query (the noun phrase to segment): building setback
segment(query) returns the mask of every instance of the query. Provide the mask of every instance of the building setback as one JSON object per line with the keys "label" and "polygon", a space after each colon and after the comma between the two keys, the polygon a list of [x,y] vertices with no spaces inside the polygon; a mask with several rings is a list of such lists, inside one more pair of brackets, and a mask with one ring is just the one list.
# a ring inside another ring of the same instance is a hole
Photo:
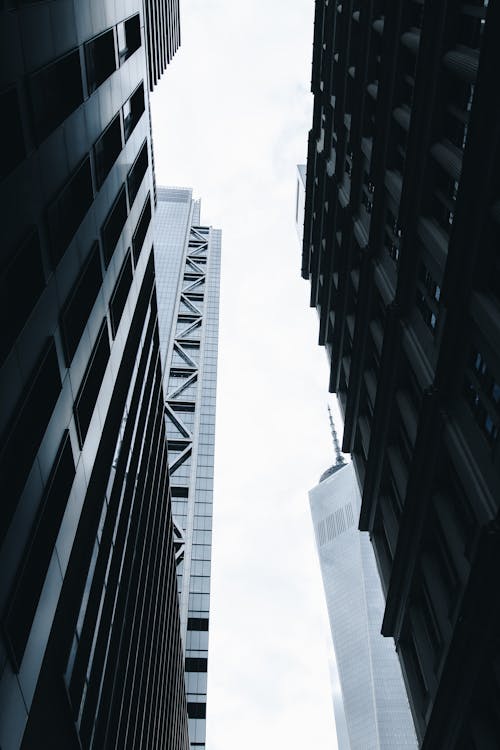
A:
{"label": "building setback", "polygon": [[372,548],[367,535],[360,533],[357,527],[360,507],[360,497],[352,463],[345,464],[338,451],[336,463],[322,475],[319,483],[309,493],[310,504],[333,642],[338,686],[332,684],[338,750],[401,750],[408,748],[415,750],[417,742],[399,663],[392,640],[384,638],[380,632],[384,606],[384,598]]}
{"label": "building setback", "polygon": [[188,189],[159,187],[154,236],[160,344],[164,366],[165,417],[168,445],[182,637],[185,657],[185,679],[191,748],[205,748],[212,514],[220,270],[221,231],[200,223],[200,202],[192,200],[192,191]]}
{"label": "building setback", "polygon": [[167,41],[174,3],[163,4],[162,25],[145,25],[142,2],[131,0],[121,3],[38,3],[0,12],[1,60],[0,103],[4,127],[0,149],[0,203],[2,207],[1,290],[2,334],[0,352],[0,571],[0,745],[3,750],[51,748],[157,748],[188,749],[188,733],[171,509],[151,222],[156,204],[150,130],[146,47],[160,56]]}
{"label": "building setback", "polygon": [[343,451],[351,452],[362,493],[360,528],[370,533],[386,598],[382,632],[395,638],[420,744],[426,750],[481,750],[500,746],[499,692],[500,688],[500,603],[497,593],[500,564],[499,508],[500,492],[500,180],[500,119],[498,90],[500,7],[498,3],[404,2],[331,2],[316,0],[312,79],[314,113],[308,151],[302,275],[311,282],[311,303],[319,313],[319,338],[331,357],[330,390],[338,393],[345,417]]}

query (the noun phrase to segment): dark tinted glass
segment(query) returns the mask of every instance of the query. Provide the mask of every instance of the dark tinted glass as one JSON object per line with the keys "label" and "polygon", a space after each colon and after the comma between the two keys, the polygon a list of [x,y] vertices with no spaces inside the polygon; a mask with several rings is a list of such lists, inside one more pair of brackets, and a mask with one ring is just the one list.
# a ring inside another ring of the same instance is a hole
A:
{"label": "dark tinted glass", "polygon": [[115,71],[116,67],[114,32],[112,28],[95,37],[85,44],[85,57],[87,72],[87,81],[89,94],[95,90]]}
{"label": "dark tinted glass", "polygon": [[29,543],[16,579],[16,585],[10,600],[5,621],[5,627],[15,667],[19,669],[51,557],[75,474],[74,461],[68,431],[65,431],[42,499]]}
{"label": "dark tinted glass", "polygon": [[124,128],[125,140],[127,140],[139,121],[145,109],[144,92],[143,82],[139,86],[127,101],[123,107]]}
{"label": "dark tinted glass", "polygon": [[107,268],[110,261],[127,218],[127,206],[125,186],[123,185],[118,194],[101,230],[105,263]]}
{"label": "dark tinted glass", "polygon": [[98,242],[94,242],[89,257],[81,271],[61,313],[61,330],[65,353],[66,363],[68,368],[75,353],[94,303],[102,283],[102,274]]}
{"label": "dark tinted glass", "polygon": [[15,166],[25,157],[25,149],[21,117],[20,113],[18,93],[15,87],[0,93],[0,111],[2,114],[2,128],[3,132],[0,141],[0,177],[3,177],[10,173]]}
{"label": "dark tinted glass", "polygon": [[208,631],[209,627],[209,620],[206,618],[188,618],[188,622],[187,629],[197,631]]}
{"label": "dark tinted glass", "polygon": [[32,376],[14,412],[14,417],[7,432],[2,438],[0,453],[0,482],[1,492],[0,513],[0,544],[8,527],[16,506],[19,495],[23,488],[58,398],[61,388],[61,381],[54,339],[50,337],[35,368]]}
{"label": "dark tinted glass", "polygon": [[47,210],[47,216],[51,248],[51,254],[54,267],[57,265],[93,201],[93,191],[90,160],[87,156],[70,178],[60,193]]}
{"label": "dark tinted glass", "polygon": [[133,274],[130,250],[127,254],[123,263],[111,297],[109,306],[110,310],[111,323],[113,336],[115,336],[121,319],[132,281]]}
{"label": "dark tinted glass", "polygon": [[148,166],[148,157],[147,142],[145,140],[134,163],[128,173],[127,182],[130,206],[132,206]]}
{"label": "dark tinted glass", "polygon": [[187,707],[188,717],[192,719],[197,718],[206,718],[206,703],[196,703],[188,702]]}
{"label": "dark tinted glass", "polygon": [[138,14],[117,25],[118,47],[120,64],[130,57],[141,45],[140,17]]}
{"label": "dark tinted glass", "polygon": [[94,145],[94,153],[96,176],[97,187],[100,188],[122,150],[122,142],[120,118],[120,114],[117,114]]}
{"label": "dark tinted glass", "polygon": [[2,273],[0,279],[0,362],[3,362],[28,318],[45,286],[45,282],[38,233],[35,229],[16,252],[14,256]]}
{"label": "dark tinted glass", "polygon": [[110,353],[110,349],[106,318],[104,318],[99,331],[84,377],[74,404],[75,419],[80,446],[82,447],[89,427]]}
{"label": "dark tinted glass", "polygon": [[185,672],[207,672],[207,658],[193,657],[186,657],[185,662]]}
{"label": "dark tinted glass", "polygon": [[144,242],[147,231],[151,221],[151,207],[150,194],[148,194],[144,205],[136,228],[134,232],[132,241],[133,251],[134,265],[136,265],[140,255]]}
{"label": "dark tinted glass", "polygon": [[80,57],[79,49],[77,49],[31,75],[28,80],[28,86],[37,141],[39,143],[45,138],[83,102],[83,94]]}

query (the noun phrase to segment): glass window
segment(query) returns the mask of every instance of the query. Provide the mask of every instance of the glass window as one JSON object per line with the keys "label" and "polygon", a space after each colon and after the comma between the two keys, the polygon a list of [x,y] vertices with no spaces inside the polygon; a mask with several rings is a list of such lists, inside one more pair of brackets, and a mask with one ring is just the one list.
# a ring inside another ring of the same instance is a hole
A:
{"label": "glass window", "polygon": [[125,103],[122,109],[124,122],[124,131],[126,142],[135,128],[145,110],[144,91],[143,83],[141,83],[130,97]]}
{"label": "glass window", "polygon": [[93,146],[97,187],[100,188],[122,150],[122,140],[121,131],[120,114],[118,113],[113,119]]}
{"label": "glass window", "polygon": [[87,155],[72,175],[57,197],[48,208],[47,213],[48,226],[51,245],[51,255],[54,267],[57,265],[91,205],[93,201],[93,192],[90,159]]}
{"label": "glass window", "polygon": [[95,37],[85,44],[85,57],[87,72],[87,81],[89,94],[96,90],[116,69],[114,29],[110,29]]}
{"label": "glass window", "polygon": [[80,447],[82,447],[88,430],[102,382],[110,353],[110,349],[106,318],[104,317],[80,387],[74,403],[74,413]]}
{"label": "glass window", "polygon": [[101,231],[103,246],[104,258],[106,267],[108,266],[126,221],[128,214],[126,196],[125,185],[122,185],[112,207],[109,212],[103,225]]}
{"label": "glass window", "polygon": [[36,138],[38,145],[83,102],[83,90],[79,49],[76,49],[29,76],[28,86]]}
{"label": "glass window", "polygon": [[117,34],[119,59],[121,64],[131,56],[141,45],[140,16],[141,15],[137,14],[117,25]]}
{"label": "glass window", "polygon": [[69,366],[73,358],[102,283],[102,274],[98,242],[94,242],[88,258],[69,296],[61,313],[61,330],[67,367]]}
{"label": "glass window", "polygon": [[124,260],[109,303],[112,330],[113,336],[115,336],[123,313],[133,277],[133,274],[130,249]]}

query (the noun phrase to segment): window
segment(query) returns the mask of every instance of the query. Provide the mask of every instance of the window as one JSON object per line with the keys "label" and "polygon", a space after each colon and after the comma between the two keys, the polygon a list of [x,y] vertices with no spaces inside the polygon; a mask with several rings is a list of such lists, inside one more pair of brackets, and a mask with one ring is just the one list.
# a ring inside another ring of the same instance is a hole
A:
{"label": "window", "polygon": [[94,242],[88,258],[66,302],[61,314],[61,330],[67,367],[70,365],[79,343],[91,311],[102,283],[102,275],[98,242]]}
{"label": "window", "polygon": [[85,56],[87,72],[87,81],[89,94],[96,90],[116,69],[116,64],[114,34],[114,29],[109,30],[95,37],[85,44]]}
{"label": "window", "polygon": [[104,317],[76,399],[74,405],[74,413],[80,447],[82,447],[86,437],[108,361],[110,353],[109,339],[106,319]]}
{"label": "window", "polygon": [[148,158],[147,141],[145,140],[128,174],[127,181],[130,207],[132,206],[148,166]]}
{"label": "window", "polygon": [[188,618],[187,629],[197,631],[208,631],[209,627],[209,622],[208,618]]}
{"label": "window", "polygon": [[118,113],[104,131],[93,147],[97,187],[99,190],[119,155],[122,148],[122,140],[121,131],[120,114]]}
{"label": "window", "polygon": [[208,661],[207,658],[195,657],[186,657],[185,662],[185,672],[207,672],[207,665]]}
{"label": "window", "polygon": [[145,109],[144,90],[142,81],[141,83],[124,105],[122,109],[123,113],[125,141],[127,141],[129,137],[135,128]]}
{"label": "window", "polygon": [[123,185],[120,190],[110,210],[101,230],[102,237],[105,266],[108,266],[127,218],[127,203],[126,198],[125,185]]}
{"label": "window", "polygon": [[500,380],[496,377],[483,356],[477,349],[473,348],[470,357],[470,364],[464,380],[464,395],[473,413],[474,418],[492,447],[497,443],[500,433]]}
{"label": "window", "polygon": [[0,166],[0,179],[9,174],[25,156],[25,150],[22,123],[19,104],[19,99],[16,87],[12,87],[0,94],[0,110],[2,113],[2,118],[3,134],[1,139]]}
{"label": "window", "polygon": [[51,256],[54,268],[57,265],[91,205],[93,201],[93,192],[90,161],[88,155],[75,171],[57,197],[48,208],[47,213],[48,226],[51,245]]}
{"label": "window", "polygon": [[138,261],[151,220],[151,207],[150,194],[148,193],[147,197],[140,216],[137,226],[133,235],[132,241],[134,265],[136,266]]}
{"label": "window", "polygon": [[173,498],[178,497],[187,498],[189,494],[189,489],[188,487],[178,486],[172,486],[171,489],[171,495]]}
{"label": "window", "polygon": [[115,336],[123,313],[130,288],[132,282],[133,274],[130,249],[125,258],[112,294],[109,305],[113,338]]}
{"label": "window", "polygon": [[22,563],[16,579],[16,584],[7,611],[5,624],[8,640],[16,671],[19,670],[46,575],[75,474],[75,466],[68,431],[65,431],[49,477],[33,528],[33,532]]}
{"label": "window", "polygon": [[38,234],[35,228],[16,252],[1,275],[0,284],[0,323],[2,331],[0,347],[0,364],[4,360],[34,307],[45,286],[45,281]]}
{"label": "window", "polygon": [[0,544],[8,527],[19,497],[38,450],[61,390],[61,380],[54,340],[51,336],[47,341],[29,382],[14,412],[15,416],[3,444],[0,456],[0,485],[2,489],[2,503],[0,503]]}
{"label": "window", "polygon": [[140,16],[137,14],[125,21],[118,24],[117,27],[118,49],[120,65],[131,56],[141,45]]}
{"label": "window", "polygon": [[37,143],[39,144],[62,122],[83,102],[83,90],[79,49],[76,49],[31,75],[28,80],[28,86]]}
{"label": "window", "polygon": [[198,703],[188,702],[187,705],[188,716],[190,719],[197,718],[202,718],[202,719],[206,718],[206,703]]}

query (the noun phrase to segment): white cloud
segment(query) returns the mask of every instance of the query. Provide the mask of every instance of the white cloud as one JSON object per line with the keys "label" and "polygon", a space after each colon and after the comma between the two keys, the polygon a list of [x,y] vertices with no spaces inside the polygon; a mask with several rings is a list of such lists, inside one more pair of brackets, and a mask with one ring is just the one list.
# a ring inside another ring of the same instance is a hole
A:
{"label": "white cloud", "polygon": [[238,3],[232,0],[183,0],[181,23],[182,44],[151,100],[157,184],[191,186],[202,201],[202,220],[222,229],[222,272],[214,511],[213,559],[208,699],[208,750],[336,748],[325,636],[328,627],[306,493],[333,460],[326,407],[329,370],[323,350],[316,345],[318,330],[316,314],[308,308],[309,285],[300,278],[300,251],[294,225],[296,163],[305,161],[313,98],[309,93],[314,9],[312,0],[256,0]]}

